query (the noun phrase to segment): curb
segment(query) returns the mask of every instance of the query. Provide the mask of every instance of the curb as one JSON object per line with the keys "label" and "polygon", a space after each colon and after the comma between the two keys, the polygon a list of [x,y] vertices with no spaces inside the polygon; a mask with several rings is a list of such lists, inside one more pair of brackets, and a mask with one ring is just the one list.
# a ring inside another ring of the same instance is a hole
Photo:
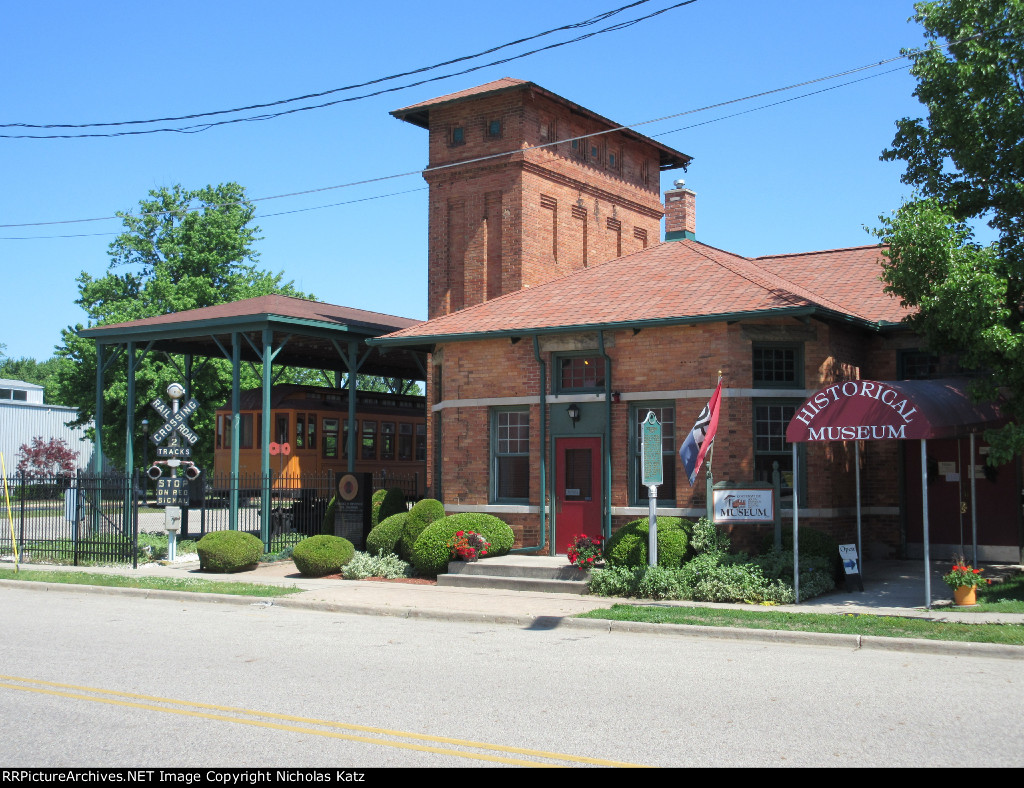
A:
{"label": "curb", "polygon": [[536,630],[563,628],[609,633],[635,633],[665,636],[710,638],[754,643],[838,647],[853,650],[867,650],[968,657],[981,657],[1024,660],[1024,646],[903,638],[892,638],[846,634],[637,622],[577,618],[566,616],[536,616],[480,613],[456,610],[424,610],[406,606],[360,605],[275,597],[260,597],[167,590],[142,589],[11,580],[0,580],[0,588],[33,589],[55,592],[113,595],[119,594],[141,598],[247,606],[281,607],[318,612],[513,626]]}

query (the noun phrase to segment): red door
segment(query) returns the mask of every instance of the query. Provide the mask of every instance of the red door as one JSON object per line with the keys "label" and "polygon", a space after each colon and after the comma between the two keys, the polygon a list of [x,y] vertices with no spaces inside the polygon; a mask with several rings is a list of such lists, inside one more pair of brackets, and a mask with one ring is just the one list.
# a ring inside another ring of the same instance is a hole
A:
{"label": "red door", "polygon": [[556,486],[555,546],[557,554],[565,554],[574,537],[578,535],[600,536],[602,505],[600,461],[601,453],[601,439],[597,437],[585,438],[556,438]]}

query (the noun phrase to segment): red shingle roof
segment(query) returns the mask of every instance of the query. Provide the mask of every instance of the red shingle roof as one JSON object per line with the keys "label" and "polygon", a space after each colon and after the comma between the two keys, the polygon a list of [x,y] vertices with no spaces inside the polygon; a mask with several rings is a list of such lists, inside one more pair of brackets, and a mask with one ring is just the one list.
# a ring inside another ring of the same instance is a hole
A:
{"label": "red shingle roof", "polygon": [[591,268],[583,269],[537,287],[512,293],[388,335],[386,341],[450,337],[490,333],[504,334],[537,330],[660,321],[683,322],[741,313],[761,313],[798,308],[814,308],[851,316],[867,323],[898,322],[906,313],[898,301],[883,293],[878,277],[881,247],[876,246],[785,256],[748,259],[691,240],[664,243]]}
{"label": "red shingle roof", "polygon": [[167,314],[118,324],[108,324],[91,329],[84,329],[83,333],[98,329],[106,330],[127,327],[159,326],[210,320],[233,319],[248,317],[273,316],[341,324],[355,323],[364,326],[379,326],[385,331],[417,325],[416,320],[377,313],[282,295],[266,295],[238,301]]}

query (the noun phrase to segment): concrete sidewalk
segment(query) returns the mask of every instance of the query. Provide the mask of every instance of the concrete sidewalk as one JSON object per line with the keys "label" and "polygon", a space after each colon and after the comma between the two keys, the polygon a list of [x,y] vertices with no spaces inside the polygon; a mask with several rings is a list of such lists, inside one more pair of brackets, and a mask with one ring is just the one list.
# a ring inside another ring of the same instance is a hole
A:
{"label": "concrete sidewalk", "polygon": [[[301,593],[275,599],[274,604],[294,604],[334,611],[372,614],[519,622],[536,619],[561,619],[619,603],[728,608],[736,609],[738,605],[695,602],[661,601],[656,602],[560,593],[450,587],[414,582],[351,581],[334,578],[310,578],[300,575],[291,561],[263,564],[252,570],[229,574],[202,572],[196,559],[172,563],[147,563],[134,570],[129,567],[75,567],[21,564],[25,570],[59,570],[117,574],[139,577],[199,577],[216,582],[241,582],[291,586],[301,589]],[[923,561],[875,561],[866,570],[863,592],[847,587],[803,603],[773,608],[789,612],[864,614],[926,618],[941,622],[1024,624],[1024,614],[976,613],[953,607],[948,587],[941,581],[944,565],[933,564],[931,571],[932,610],[925,609],[924,570]],[[528,562],[564,566],[565,557],[510,556],[492,561]],[[988,567],[988,577],[1018,571],[1020,567]],[[750,606],[738,606],[747,609],[768,609]]]}

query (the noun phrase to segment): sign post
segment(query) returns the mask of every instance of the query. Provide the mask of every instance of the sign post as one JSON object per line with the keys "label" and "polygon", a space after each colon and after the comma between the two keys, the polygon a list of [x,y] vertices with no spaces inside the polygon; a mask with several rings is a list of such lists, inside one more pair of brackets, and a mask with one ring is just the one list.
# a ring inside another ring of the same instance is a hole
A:
{"label": "sign post", "polygon": [[[183,521],[182,508],[187,511],[189,500],[189,481],[198,477],[202,471],[191,461],[191,446],[198,442],[198,437],[188,424],[189,418],[199,408],[199,403],[192,397],[182,407],[179,402],[185,395],[184,387],[177,383],[171,383],[166,391],[172,401],[170,408],[158,397],[151,402],[151,406],[166,422],[152,433],[151,438],[157,446],[156,458],[146,474],[157,482],[157,496],[156,505],[165,507],[164,527],[168,534],[168,560],[175,560],[177,533]],[[170,470],[170,477],[164,478],[161,466],[167,466]],[[183,467],[184,477],[179,477],[176,470]],[[169,439],[166,446],[160,445],[165,439]],[[189,445],[181,444],[183,438]],[[187,534],[187,520],[185,530]]]}
{"label": "sign post", "polygon": [[656,519],[657,487],[663,483],[662,427],[653,411],[649,411],[641,427],[642,484],[648,486],[649,504],[649,532],[648,565],[652,567],[657,565],[657,524]]}

